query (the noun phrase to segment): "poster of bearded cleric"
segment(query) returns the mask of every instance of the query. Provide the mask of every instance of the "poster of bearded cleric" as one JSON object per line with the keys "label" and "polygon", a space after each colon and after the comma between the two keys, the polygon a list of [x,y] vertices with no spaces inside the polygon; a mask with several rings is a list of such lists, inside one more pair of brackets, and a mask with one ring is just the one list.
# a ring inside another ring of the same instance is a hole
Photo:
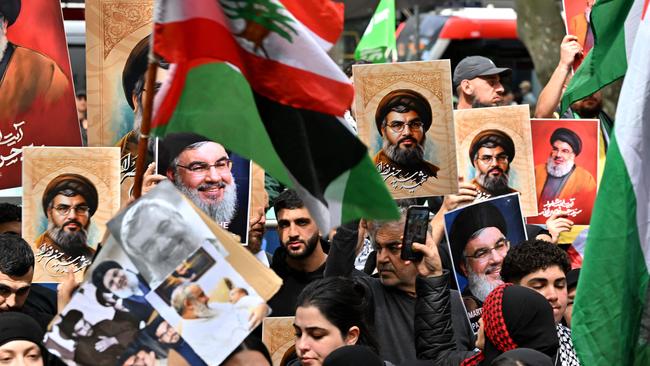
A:
{"label": "poster of bearded cleric", "polygon": [[456,135],[458,142],[457,150],[459,166],[459,175],[467,181],[471,181],[479,191],[478,200],[516,192],[521,193],[521,200],[522,210],[525,216],[537,216],[537,207],[535,191],[535,182],[529,110],[527,106],[508,106],[476,109],[455,110],[454,115]]}
{"label": "poster of bearded cleric", "polygon": [[60,0],[1,0],[0,5],[0,189],[16,187],[21,186],[21,174],[22,146],[82,146],[79,124],[77,117],[68,50],[64,31]]}
{"label": "poster of bearded cleric", "polygon": [[69,268],[73,269],[78,280],[83,279],[83,271],[90,263],[95,253],[96,246],[100,241],[106,229],[106,222],[119,210],[119,150],[115,148],[61,147],[28,147],[24,149],[23,176],[23,217],[22,230],[24,239],[32,245],[36,259],[34,282],[59,282],[64,278]]}
{"label": "poster of bearded cleric", "polygon": [[466,309],[470,323],[474,332],[478,331],[478,321],[482,313],[482,304],[489,293],[503,282],[500,275],[500,270],[504,259],[510,248],[517,245],[527,239],[523,217],[520,204],[520,197],[517,192],[481,201],[446,213],[444,217],[445,223],[445,232],[451,255],[455,274],[464,305]]}
{"label": "poster of bearded cleric", "polygon": [[356,118],[360,138],[368,147],[374,163],[394,198],[421,197],[446,194],[457,192],[458,188],[453,120],[450,64],[448,60],[421,62],[408,62],[396,64],[354,65],[353,70],[355,93]]}
{"label": "poster of bearded cleric", "polygon": [[113,237],[109,236],[93,264],[89,269],[89,275],[76,292],[68,304],[54,321],[45,337],[44,344],[47,349],[69,364],[86,365],[129,365],[144,364],[148,365],[169,364],[200,364],[199,357],[173,327],[157,313],[144,296],[150,292],[150,287]]}
{"label": "poster of bearded cleric", "polygon": [[531,119],[535,168],[535,182],[539,216],[527,218],[528,223],[543,224],[552,214],[562,214],[576,225],[588,225],[596,195],[597,187],[599,121],[586,119],[575,120],[561,119]]}
{"label": "poster of bearded cleric", "polygon": [[[130,0],[87,0],[85,4],[86,34],[87,104],[89,125],[88,132],[88,146],[118,146],[121,150],[122,205],[128,200],[134,179],[139,131],[143,111],[142,102],[146,93],[144,89],[144,75],[146,70],[149,35],[152,30],[153,0],[134,1]],[[157,74],[161,81],[165,75],[162,68]]]}

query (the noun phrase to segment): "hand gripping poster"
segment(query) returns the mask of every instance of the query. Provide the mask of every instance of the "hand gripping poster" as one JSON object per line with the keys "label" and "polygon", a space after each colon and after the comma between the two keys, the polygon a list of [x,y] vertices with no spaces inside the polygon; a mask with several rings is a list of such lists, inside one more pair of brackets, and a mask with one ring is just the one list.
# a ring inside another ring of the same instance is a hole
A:
{"label": "hand gripping poster", "polygon": [[21,172],[22,146],[81,146],[79,122],[77,116],[68,50],[64,31],[60,0],[2,0],[0,4],[0,93],[0,189],[17,187],[21,185]]}

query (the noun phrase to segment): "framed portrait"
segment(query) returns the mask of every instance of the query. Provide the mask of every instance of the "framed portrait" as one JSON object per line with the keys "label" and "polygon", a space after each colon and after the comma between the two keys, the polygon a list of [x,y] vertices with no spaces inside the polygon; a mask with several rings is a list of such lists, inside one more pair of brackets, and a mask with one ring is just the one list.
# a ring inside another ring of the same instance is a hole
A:
{"label": "framed portrait", "polygon": [[23,214],[22,233],[26,241],[32,244],[36,261],[34,282],[59,282],[64,278],[68,269],[72,267],[78,279],[83,278],[83,271],[90,263],[93,258],[96,248],[106,230],[106,223],[119,209],[119,152],[118,148],[100,147],[93,148],[83,147],[25,147],[24,151],[23,174]]}
{"label": "framed portrait", "polygon": [[357,65],[353,66],[353,76],[355,87],[355,114],[360,138],[367,146],[374,163],[394,198],[422,197],[448,194],[458,192],[458,187],[452,105],[451,74],[449,59],[423,62],[408,62],[393,64]]}
{"label": "framed portrait", "polygon": [[456,149],[458,156],[459,175],[466,181],[471,181],[479,191],[478,199],[482,199],[517,192],[521,193],[521,200],[522,210],[525,216],[537,216],[537,210],[533,164],[532,141],[531,135],[528,105],[497,107],[459,110],[454,110],[455,127],[458,144]]}

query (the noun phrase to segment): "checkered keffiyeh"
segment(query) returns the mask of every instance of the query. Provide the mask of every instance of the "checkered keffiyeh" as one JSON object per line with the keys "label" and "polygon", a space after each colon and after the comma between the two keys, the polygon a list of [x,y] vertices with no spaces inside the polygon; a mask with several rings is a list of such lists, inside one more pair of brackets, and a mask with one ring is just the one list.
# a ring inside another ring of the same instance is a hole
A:
{"label": "checkered keffiyeh", "polygon": [[[517,348],[517,344],[512,339],[506,326],[503,314],[503,297],[504,289],[512,284],[507,283],[499,286],[492,291],[487,297],[483,305],[483,310],[482,317],[484,321],[484,329],[485,335],[496,347],[499,351],[504,352]],[[460,366],[471,366],[478,365],[484,358],[483,351],[463,361]]]}
{"label": "checkered keffiyeh", "polygon": [[571,330],[560,323],[556,325],[559,342],[559,346],[560,344],[559,353],[560,361],[562,366],[580,366],[580,363],[574,349],[571,337]]}

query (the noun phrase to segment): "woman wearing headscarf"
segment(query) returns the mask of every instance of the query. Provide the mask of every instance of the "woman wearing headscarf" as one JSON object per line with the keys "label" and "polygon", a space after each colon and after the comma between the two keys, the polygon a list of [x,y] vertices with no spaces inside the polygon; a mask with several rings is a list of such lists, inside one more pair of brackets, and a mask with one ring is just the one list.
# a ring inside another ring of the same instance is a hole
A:
{"label": "woman wearing headscarf", "polygon": [[10,360],[9,364],[36,366],[64,366],[65,364],[58,358],[47,351],[42,342],[44,336],[44,332],[37,322],[29,316],[25,314],[17,312],[2,312],[0,315],[0,358],[4,362]]}

